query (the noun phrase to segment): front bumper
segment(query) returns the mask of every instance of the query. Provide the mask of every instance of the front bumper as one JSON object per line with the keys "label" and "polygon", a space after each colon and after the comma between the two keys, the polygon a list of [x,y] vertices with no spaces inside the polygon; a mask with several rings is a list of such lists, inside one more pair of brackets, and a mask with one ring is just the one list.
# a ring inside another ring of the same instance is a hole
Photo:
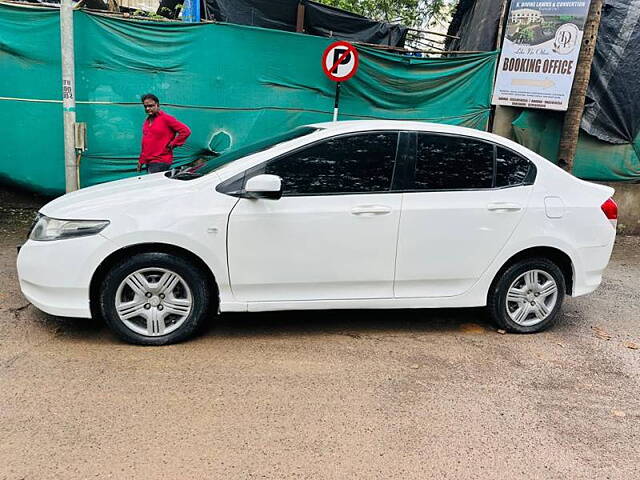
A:
{"label": "front bumper", "polygon": [[89,289],[92,276],[102,260],[107,256],[111,249],[111,242],[100,234],[91,236],[47,242],[42,242],[29,240],[19,248],[17,265],[20,287],[24,296],[37,308],[52,315],[85,318],[91,318],[89,295]]}

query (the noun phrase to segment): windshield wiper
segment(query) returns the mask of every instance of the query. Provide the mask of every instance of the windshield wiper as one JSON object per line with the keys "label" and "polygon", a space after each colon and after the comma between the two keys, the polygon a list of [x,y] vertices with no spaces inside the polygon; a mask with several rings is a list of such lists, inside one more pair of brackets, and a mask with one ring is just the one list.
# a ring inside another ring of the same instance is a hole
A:
{"label": "windshield wiper", "polygon": [[189,180],[202,177],[203,175],[202,173],[185,171],[180,171],[176,173],[167,176],[170,178],[181,180]]}

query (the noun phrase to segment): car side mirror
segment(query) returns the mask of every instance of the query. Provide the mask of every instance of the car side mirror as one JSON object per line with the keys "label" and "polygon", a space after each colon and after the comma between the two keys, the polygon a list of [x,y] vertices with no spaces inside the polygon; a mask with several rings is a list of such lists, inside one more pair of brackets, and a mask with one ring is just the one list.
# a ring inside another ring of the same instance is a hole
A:
{"label": "car side mirror", "polygon": [[258,198],[272,199],[276,200],[282,198],[282,181],[279,176],[267,174],[262,174],[253,177],[246,181],[244,190],[245,198],[260,199]]}

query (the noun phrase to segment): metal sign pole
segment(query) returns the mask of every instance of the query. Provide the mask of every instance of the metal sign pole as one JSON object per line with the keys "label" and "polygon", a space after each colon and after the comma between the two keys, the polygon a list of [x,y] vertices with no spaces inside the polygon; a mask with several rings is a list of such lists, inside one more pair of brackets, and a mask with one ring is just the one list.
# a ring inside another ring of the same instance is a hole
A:
{"label": "metal sign pole", "polygon": [[358,53],[354,46],[346,42],[340,41],[333,43],[326,48],[322,56],[321,65],[326,76],[332,81],[336,82],[336,88],[333,115],[333,122],[337,122],[339,110],[339,100],[341,87],[341,83],[350,79],[356,73],[358,66]]}
{"label": "metal sign pole", "polygon": [[336,88],[335,99],[333,117],[333,121],[336,122],[338,117],[339,101],[340,92],[341,82],[336,82]]}
{"label": "metal sign pole", "polygon": [[61,0],[60,12],[61,49],[62,69],[63,103],[64,156],[65,160],[65,178],[66,192],[77,190],[78,184],[75,149],[75,129],[76,117],[74,56],[73,19],[73,9],[71,0]]}

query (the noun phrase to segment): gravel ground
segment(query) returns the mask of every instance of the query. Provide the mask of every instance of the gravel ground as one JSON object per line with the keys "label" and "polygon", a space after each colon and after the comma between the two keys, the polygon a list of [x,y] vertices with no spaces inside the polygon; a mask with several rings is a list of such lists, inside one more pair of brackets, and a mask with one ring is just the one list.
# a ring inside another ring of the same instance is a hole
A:
{"label": "gravel ground", "polygon": [[594,294],[566,301],[563,320],[553,330],[535,335],[502,335],[487,324],[482,310],[300,312],[224,315],[202,336],[183,344],[159,348],[134,347],[121,343],[97,322],[48,316],[29,305],[19,292],[15,267],[16,245],[22,242],[40,198],[0,194],[0,479],[190,478],[437,479],[630,479],[640,475],[640,349],[640,287],[640,237],[619,237],[603,286]]}

